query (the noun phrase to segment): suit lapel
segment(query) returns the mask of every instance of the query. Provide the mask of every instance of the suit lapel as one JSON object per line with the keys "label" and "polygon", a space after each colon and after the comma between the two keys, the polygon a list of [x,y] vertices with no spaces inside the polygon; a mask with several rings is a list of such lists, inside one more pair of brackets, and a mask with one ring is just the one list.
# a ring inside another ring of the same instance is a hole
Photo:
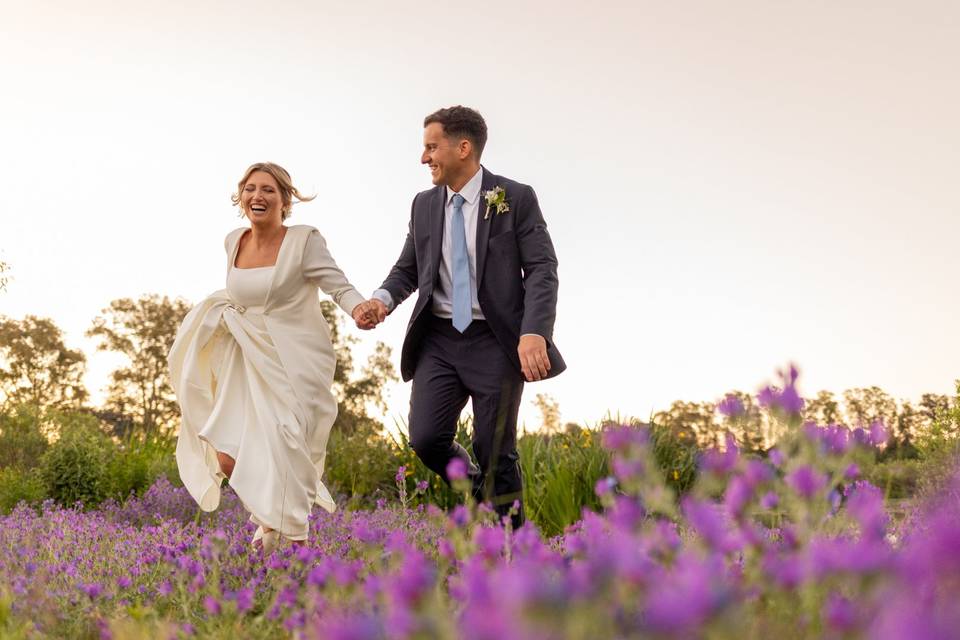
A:
{"label": "suit lapel", "polygon": [[430,205],[429,231],[430,235],[430,268],[435,280],[439,275],[440,259],[443,242],[445,210],[446,187],[442,186],[436,189],[433,196],[434,200]]}
{"label": "suit lapel", "polygon": [[496,186],[496,177],[482,166],[481,168],[483,173],[478,205],[478,216],[476,232],[476,274],[478,291],[482,281],[487,253],[487,248],[494,215],[486,216],[486,204],[484,193]]}

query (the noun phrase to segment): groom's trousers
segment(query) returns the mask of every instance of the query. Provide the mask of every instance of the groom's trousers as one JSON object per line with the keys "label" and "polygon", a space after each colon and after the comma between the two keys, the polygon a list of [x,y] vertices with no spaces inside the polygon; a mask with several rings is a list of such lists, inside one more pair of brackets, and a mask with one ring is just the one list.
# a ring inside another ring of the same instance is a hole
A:
{"label": "groom's trousers", "polygon": [[[463,334],[453,327],[450,319],[431,316],[419,347],[412,388],[409,427],[411,445],[426,466],[449,482],[445,469],[453,457],[461,457],[466,462],[477,499],[492,502],[498,513],[505,516],[515,501],[520,501],[520,510],[512,519],[513,527],[523,524],[522,477],[516,445],[517,421],[524,381],[520,372],[515,368],[485,321],[474,319]],[[468,453],[455,441],[458,418],[468,399],[472,399],[474,418],[472,447],[480,469],[471,464]]]}

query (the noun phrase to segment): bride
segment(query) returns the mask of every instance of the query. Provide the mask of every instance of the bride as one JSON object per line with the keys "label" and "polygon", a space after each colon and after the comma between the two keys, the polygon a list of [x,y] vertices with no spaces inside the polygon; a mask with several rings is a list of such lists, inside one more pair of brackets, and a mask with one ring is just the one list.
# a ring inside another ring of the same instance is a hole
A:
{"label": "bride", "polygon": [[219,505],[221,481],[226,477],[258,528],[252,543],[268,554],[283,537],[295,542],[307,539],[308,519],[313,503],[332,512],[336,506],[322,479],[328,437],[337,413],[337,401],[331,390],[336,363],[328,328],[316,293],[319,287],[361,326],[371,323],[368,304],[338,268],[317,228],[303,225],[286,226],[282,222],[290,215],[294,196],[299,202],[313,199],[299,194],[286,170],[273,163],[256,163],[246,170],[232,199],[251,224],[228,233],[225,242],[227,261],[226,288],[215,292],[194,307],[184,319],[168,357],[172,382],[181,408],[182,420],[176,452],[177,465],[185,487],[203,510],[212,511]]}

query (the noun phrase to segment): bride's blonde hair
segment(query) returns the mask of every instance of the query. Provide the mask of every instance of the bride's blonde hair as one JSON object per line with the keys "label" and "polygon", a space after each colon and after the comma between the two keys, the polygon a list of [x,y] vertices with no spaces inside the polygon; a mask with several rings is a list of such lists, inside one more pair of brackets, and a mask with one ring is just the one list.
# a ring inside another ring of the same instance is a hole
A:
{"label": "bride's blonde hair", "polygon": [[[316,196],[303,196],[293,184],[290,175],[283,167],[271,162],[261,162],[250,165],[244,173],[238,184],[237,191],[231,196],[231,200],[234,205],[241,206],[241,195],[251,174],[257,171],[262,171],[271,175],[277,182],[281,195],[282,205],[282,219],[286,220],[292,212],[293,198],[300,202],[312,201]],[[245,214],[241,207],[241,216]]]}

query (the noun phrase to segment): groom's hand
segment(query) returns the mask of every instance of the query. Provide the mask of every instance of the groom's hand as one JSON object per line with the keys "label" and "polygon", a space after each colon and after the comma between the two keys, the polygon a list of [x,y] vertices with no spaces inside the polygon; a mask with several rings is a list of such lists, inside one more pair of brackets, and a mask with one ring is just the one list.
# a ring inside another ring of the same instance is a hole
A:
{"label": "groom's hand", "polygon": [[551,367],[547,353],[546,340],[541,336],[533,334],[526,334],[520,337],[518,352],[523,375],[528,382],[537,381],[545,378]]}
{"label": "groom's hand", "polygon": [[372,298],[366,302],[369,306],[372,317],[375,318],[377,324],[382,323],[385,319],[389,312],[385,304],[380,300],[376,298]]}
{"label": "groom's hand", "polygon": [[379,301],[368,300],[355,306],[352,312],[352,316],[355,321],[358,328],[364,330],[370,330],[377,326],[383,319],[380,315],[375,303],[383,306]]}

